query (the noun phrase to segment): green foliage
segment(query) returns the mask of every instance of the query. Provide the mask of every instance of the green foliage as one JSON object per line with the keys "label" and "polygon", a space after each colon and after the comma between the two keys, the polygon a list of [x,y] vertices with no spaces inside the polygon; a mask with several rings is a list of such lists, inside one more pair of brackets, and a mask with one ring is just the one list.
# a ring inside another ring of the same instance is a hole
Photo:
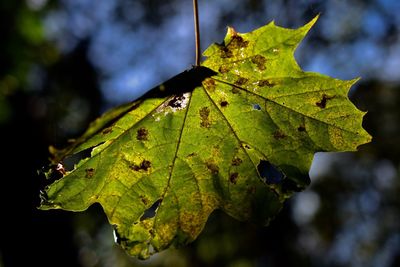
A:
{"label": "green foliage", "polygon": [[[348,90],[355,81],[342,81],[319,74],[301,71],[293,56],[294,50],[314,23],[316,19],[296,30],[280,28],[271,23],[250,33],[240,34],[229,28],[223,43],[211,45],[204,54],[207,58],[200,67],[194,68],[175,77],[151,91],[140,99],[109,111],[92,123],[85,134],[64,150],[52,150],[52,163],[64,176],[46,188],[42,195],[41,209],[62,209],[81,212],[94,203],[100,203],[115,230],[118,241],[131,255],[145,258],[170,246],[179,246],[192,241],[199,235],[212,211],[220,209],[238,220],[247,220],[265,224],[277,214],[286,198],[309,185],[308,173],[314,153],[318,151],[353,151],[360,145],[370,141],[370,137],[361,127],[363,112],[357,110],[347,97]],[[74,166],[68,167],[76,158],[80,159]],[[89,156],[81,158],[86,152],[90,152]]]}
{"label": "green foliage", "polygon": [[0,72],[0,124],[8,122],[13,116],[15,111],[10,102],[10,98],[18,92],[24,90],[32,89],[33,83],[29,79],[32,75],[33,71],[50,65],[58,60],[58,53],[52,44],[45,40],[41,18],[41,12],[32,10],[27,7],[25,1],[3,1],[0,5],[0,12],[2,15],[0,19],[0,28],[2,39],[0,43],[0,49],[1,53],[0,58],[1,63]]}

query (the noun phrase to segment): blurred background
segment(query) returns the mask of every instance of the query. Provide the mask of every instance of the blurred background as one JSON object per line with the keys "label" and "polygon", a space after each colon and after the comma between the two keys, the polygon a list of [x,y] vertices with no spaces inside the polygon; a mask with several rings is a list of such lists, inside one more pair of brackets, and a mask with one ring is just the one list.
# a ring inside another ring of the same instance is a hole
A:
{"label": "blurred background", "polygon": [[194,38],[191,0],[57,0],[1,0],[0,5],[0,128],[2,153],[0,199],[1,210],[0,267],[21,266],[117,266],[207,266],[256,267],[307,266],[330,267],[359,266],[400,267],[400,21],[400,0],[326,0],[235,0],[199,1],[203,49],[213,42],[222,42],[228,24],[240,32],[250,31],[273,20],[280,26],[297,28],[321,13],[320,19],[295,54],[300,66],[307,71],[316,71],[341,79],[363,78],[351,89],[350,98],[361,110],[368,111],[363,125],[374,138],[372,143],[362,146],[357,153],[325,153],[316,155],[311,172],[312,184],[308,189],[289,200],[280,214],[267,228],[236,221],[220,212],[213,213],[200,237],[193,244],[178,250],[170,249],[143,262],[127,256],[113,241],[112,230],[98,205],[82,213],[37,210],[39,192],[47,181],[36,171],[47,164],[49,144],[61,148],[67,140],[81,134],[90,121],[112,106],[135,99],[154,86],[190,67],[194,62]]}

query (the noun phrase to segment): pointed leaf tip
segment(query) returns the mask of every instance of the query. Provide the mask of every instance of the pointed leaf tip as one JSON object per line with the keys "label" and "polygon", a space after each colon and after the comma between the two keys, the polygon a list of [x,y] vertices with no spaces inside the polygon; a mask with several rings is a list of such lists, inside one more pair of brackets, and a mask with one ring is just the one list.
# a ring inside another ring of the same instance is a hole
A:
{"label": "pointed leaf tip", "polygon": [[313,27],[316,22],[317,22],[320,17],[320,14],[318,14],[305,25],[303,27],[309,28]]}
{"label": "pointed leaf tip", "polygon": [[237,35],[237,33],[235,29],[233,27],[229,26],[228,25],[227,31],[227,35],[233,36]]}

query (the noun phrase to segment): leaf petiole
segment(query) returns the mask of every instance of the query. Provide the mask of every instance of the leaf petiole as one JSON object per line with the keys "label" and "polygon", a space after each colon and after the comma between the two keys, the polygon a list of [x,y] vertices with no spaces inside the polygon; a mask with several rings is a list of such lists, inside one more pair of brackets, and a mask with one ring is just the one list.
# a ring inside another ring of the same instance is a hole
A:
{"label": "leaf petiole", "polygon": [[194,18],[195,36],[195,49],[196,57],[195,66],[200,66],[200,55],[201,51],[200,46],[200,35],[199,22],[198,7],[197,0],[193,0],[193,8]]}

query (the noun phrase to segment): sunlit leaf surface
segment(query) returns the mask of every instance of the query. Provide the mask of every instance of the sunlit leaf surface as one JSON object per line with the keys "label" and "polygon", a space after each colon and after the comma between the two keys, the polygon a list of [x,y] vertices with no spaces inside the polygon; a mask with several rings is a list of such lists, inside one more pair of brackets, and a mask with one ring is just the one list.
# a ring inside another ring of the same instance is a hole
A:
{"label": "sunlit leaf surface", "polygon": [[201,66],[182,73],[154,89],[137,101],[113,109],[92,123],[85,134],[64,150],[53,150],[53,174],[58,171],[63,177],[46,188],[42,195],[41,209],[62,209],[81,212],[94,203],[100,203],[116,233],[117,241],[132,255],[145,258],[172,245],[179,246],[192,241],[199,235],[212,211],[220,209],[239,220],[250,220],[264,225],[276,215],[285,199],[309,184],[308,173],[315,151],[353,151],[360,145],[370,141],[370,137],[361,127],[363,114],[347,98],[348,90],[355,81],[342,81],[319,74],[301,71],[294,58],[294,50],[314,23],[315,19],[305,26],[295,30],[278,27],[271,23],[250,33],[240,34],[230,27],[222,44],[213,44],[203,53],[207,58]]}

